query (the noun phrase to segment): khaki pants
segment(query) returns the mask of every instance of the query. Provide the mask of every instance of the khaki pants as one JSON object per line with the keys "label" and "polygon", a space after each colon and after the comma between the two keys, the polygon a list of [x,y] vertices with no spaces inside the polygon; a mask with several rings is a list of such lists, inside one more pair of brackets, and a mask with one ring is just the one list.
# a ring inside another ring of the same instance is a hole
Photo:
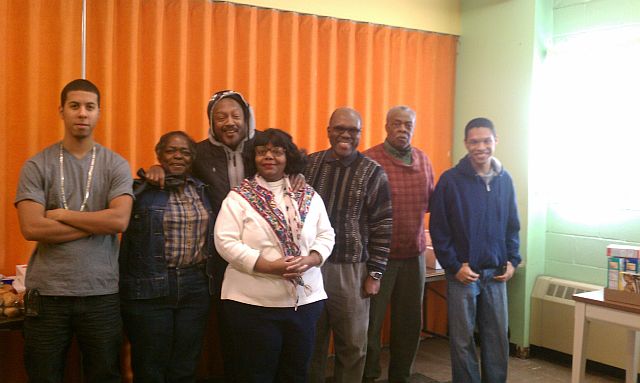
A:
{"label": "khaki pants", "polygon": [[309,376],[309,381],[313,383],[325,383],[325,378],[330,332],[333,332],[335,351],[335,360],[334,377],[336,383],[349,383],[360,382],[362,378],[365,362],[370,299],[364,296],[363,283],[368,274],[366,263],[348,264],[337,264],[326,262],[322,268],[325,290],[329,296],[316,328],[316,343]]}

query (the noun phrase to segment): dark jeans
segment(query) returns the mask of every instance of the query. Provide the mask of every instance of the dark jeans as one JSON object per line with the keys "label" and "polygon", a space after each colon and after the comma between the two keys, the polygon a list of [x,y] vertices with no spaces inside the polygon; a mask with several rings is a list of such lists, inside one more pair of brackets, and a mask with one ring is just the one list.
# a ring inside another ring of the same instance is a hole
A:
{"label": "dark jeans", "polygon": [[239,366],[237,380],[242,383],[302,383],[306,382],[315,339],[315,331],[316,323],[324,306],[324,300],[304,305],[298,307],[297,312],[293,307],[281,308],[273,308],[250,305],[228,300],[223,300],[223,310],[232,331],[232,337]]}
{"label": "dark jeans", "polygon": [[122,325],[120,313],[120,303],[118,294],[111,295],[80,297],[50,296],[41,296],[40,314],[36,317],[26,317],[24,323],[25,349],[24,348],[25,365],[30,383],[49,382],[62,382],[67,352],[74,333],[76,337],[82,353],[83,371],[89,383],[120,382],[120,351],[122,339]]}
{"label": "dark jeans", "polygon": [[131,356],[134,382],[195,382],[196,372],[211,304],[207,277],[203,269],[194,267],[186,269],[169,269],[169,296],[151,299],[123,300],[122,311],[125,330],[131,343]]}
{"label": "dark jeans", "polygon": [[215,311],[215,315],[217,320],[217,328],[220,344],[219,346],[223,362],[224,378],[224,383],[238,383],[238,380],[236,379],[237,371],[240,367],[237,366],[236,358],[233,356],[234,348],[230,327],[223,313],[221,294],[221,290],[225,272],[228,264],[220,255],[216,254],[208,261],[209,272],[212,276],[213,292],[213,307]]}

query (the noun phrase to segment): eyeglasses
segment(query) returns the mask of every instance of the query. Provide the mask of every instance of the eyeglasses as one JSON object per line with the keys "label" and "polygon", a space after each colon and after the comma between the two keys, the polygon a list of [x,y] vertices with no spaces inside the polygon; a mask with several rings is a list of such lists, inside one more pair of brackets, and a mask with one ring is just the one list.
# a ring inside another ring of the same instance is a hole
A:
{"label": "eyeglasses", "polygon": [[339,135],[341,135],[345,133],[347,133],[352,136],[355,136],[361,133],[361,129],[357,128],[348,127],[340,126],[334,126],[333,125],[332,130]]}
{"label": "eyeglasses", "polygon": [[272,156],[279,157],[285,155],[286,151],[283,147],[278,147],[256,146],[255,149],[255,154],[258,156],[264,156],[268,153],[266,152],[271,152]]}

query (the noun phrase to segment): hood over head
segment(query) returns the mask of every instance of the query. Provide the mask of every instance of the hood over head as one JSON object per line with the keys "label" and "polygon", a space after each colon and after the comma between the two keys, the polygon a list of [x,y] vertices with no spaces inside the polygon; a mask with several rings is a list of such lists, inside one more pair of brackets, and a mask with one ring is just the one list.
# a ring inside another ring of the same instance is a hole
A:
{"label": "hood over head", "polygon": [[[215,105],[221,100],[225,98],[232,98],[240,104],[243,110],[245,122],[247,130],[247,134],[243,141],[243,142],[254,137],[255,131],[255,119],[253,111],[250,105],[241,94],[232,90],[223,90],[213,94],[210,99],[207,106],[207,114],[209,121],[209,141],[215,145],[223,145],[215,136],[215,132],[213,128],[213,120],[212,115]],[[238,146],[242,148],[242,145]]]}

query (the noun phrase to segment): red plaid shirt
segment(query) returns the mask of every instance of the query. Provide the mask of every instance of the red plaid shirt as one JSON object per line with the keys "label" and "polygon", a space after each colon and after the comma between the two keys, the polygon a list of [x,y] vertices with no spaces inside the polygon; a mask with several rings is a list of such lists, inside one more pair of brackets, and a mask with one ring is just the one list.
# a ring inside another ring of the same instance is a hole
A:
{"label": "red plaid shirt", "polygon": [[408,165],[393,156],[384,149],[384,144],[378,144],[363,153],[373,159],[381,165],[387,174],[391,190],[393,223],[390,259],[400,259],[414,257],[423,252],[427,246],[424,232],[424,221],[425,215],[429,210],[429,200],[434,188],[434,177],[431,162],[425,153],[416,148],[412,148],[412,163]]}

